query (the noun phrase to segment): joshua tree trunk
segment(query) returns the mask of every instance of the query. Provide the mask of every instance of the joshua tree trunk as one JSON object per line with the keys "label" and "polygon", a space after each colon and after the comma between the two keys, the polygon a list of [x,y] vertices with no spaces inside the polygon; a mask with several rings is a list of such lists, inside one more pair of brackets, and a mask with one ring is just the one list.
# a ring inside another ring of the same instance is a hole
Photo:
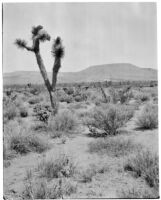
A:
{"label": "joshua tree trunk", "polygon": [[[49,93],[51,105],[53,109],[54,113],[56,110],[56,97],[53,91],[53,89],[48,78],[48,76],[44,65],[43,60],[40,54],[40,52],[35,52],[35,54],[37,62],[38,65],[42,76],[46,87]],[[55,86],[56,84],[56,79],[55,81]]]}
{"label": "joshua tree trunk", "polygon": [[45,84],[47,88],[47,89],[49,92],[52,91],[52,86],[51,88],[50,82],[48,78],[48,76],[43,62],[42,57],[41,58],[40,52],[36,52],[35,54],[37,62],[38,65],[42,76]]}
{"label": "joshua tree trunk", "polygon": [[50,38],[49,34],[45,31],[44,31],[42,26],[41,25],[34,27],[33,27],[31,33],[32,31],[32,37],[33,43],[32,47],[30,47],[28,46],[26,40],[16,39],[15,43],[19,48],[28,50],[29,51],[34,52],[36,57],[37,62],[46,87],[49,93],[51,104],[52,109],[53,107],[53,113],[55,114],[57,111],[57,102],[55,92],[54,94],[57,80],[57,75],[61,66],[61,59],[64,55],[64,48],[62,45],[62,41],[60,37],[57,37],[54,41],[52,48],[52,54],[55,59],[53,68],[52,83],[52,85],[50,82],[48,78],[48,77],[43,60],[41,56],[39,46],[40,42],[43,42],[47,40],[50,40]]}

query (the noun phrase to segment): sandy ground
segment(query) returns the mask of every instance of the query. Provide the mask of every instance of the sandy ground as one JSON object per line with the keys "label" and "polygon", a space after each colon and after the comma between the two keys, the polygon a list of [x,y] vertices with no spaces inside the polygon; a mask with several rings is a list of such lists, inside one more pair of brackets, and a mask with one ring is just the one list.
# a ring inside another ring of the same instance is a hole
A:
{"label": "sandy ground", "polygon": [[[71,138],[67,138],[66,144],[62,144],[61,139],[51,139],[52,147],[49,151],[42,154],[32,153],[24,156],[20,156],[12,160],[10,166],[4,169],[4,194],[18,198],[19,194],[21,194],[24,186],[24,179],[26,175],[26,169],[33,169],[46,154],[49,156],[61,152],[71,156],[80,170],[86,170],[91,164],[95,164],[96,166],[107,165],[107,171],[102,174],[98,174],[92,178],[92,182],[88,183],[82,183],[78,181],[78,189],[76,194],[72,194],[71,197],[76,198],[98,197],[113,198],[118,198],[118,192],[121,188],[125,188],[131,185],[136,185],[142,187],[144,181],[141,179],[135,179],[129,174],[124,171],[123,168],[124,158],[113,158],[106,155],[91,154],[88,150],[88,144],[96,139],[88,136],[88,129],[83,129],[82,133],[74,134]],[[158,129],[152,130],[141,131],[136,129],[135,119],[142,107],[135,113],[134,118],[128,122],[125,128],[126,133],[124,136],[130,138],[137,143],[140,143],[146,147],[153,151],[158,152]]]}

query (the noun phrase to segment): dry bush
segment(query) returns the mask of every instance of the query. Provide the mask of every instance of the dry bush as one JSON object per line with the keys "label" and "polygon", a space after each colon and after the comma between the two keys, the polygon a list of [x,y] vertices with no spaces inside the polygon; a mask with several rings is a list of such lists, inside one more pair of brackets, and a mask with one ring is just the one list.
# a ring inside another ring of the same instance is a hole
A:
{"label": "dry bush", "polygon": [[86,183],[91,182],[93,177],[96,175],[97,171],[95,169],[91,168],[90,170],[90,168],[86,170],[81,172],[80,175],[81,176],[80,179],[81,182]]}
{"label": "dry bush", "polygon": [[134,96],[135,99],[139,101],[144,102],[148,101],[150,98],[149,94],[145,92],[141,91],[137,91]]}
{"label": "dry bush", "polygon": [[27,117],[28,115],[28,111],[26,107],[25,106],[22,106],[19,108],[19,112],[21,117]]}
{"label": "dry bush", "polygon": [[117,137],[113,138],[111,137],[109,138],[104,138],[106,139],[100,138],[102,139],[95,139],[97,140],[90,143],[89,144],[89,150],[91,153],[95,153],[106,154],[113,157],[113,156],[116,157],[125,156],[141,148],[141,146],[139,145],[134,144],[131,140],[127,139],[123,139],[122,137]]}
{"label": "dry bush", "polygon": [[49,179],[64,177],[70,177],[74,175],[76,167],[72,159],[66,155],[64,154],[59,154],[52,158],[53,157],[47,158],[45,159],[40,162],[37,168],[37,171],[39,171],[41,177],[45,177]]}
{"label": "dry bush", "polygon": [[126,110],[124,105],[123,107],[120,105],[118,106],[110,104],[105,106],[95,108],[88,120],[86,121],[86,125],[87,125],[91,133],[91,136],[96,136],[96,137],[100,135],[105,136],[110,135],[114,135],[118,134],[120,128],[125,125],[126,122],[133,116],[134,112],[134,110],[130,107],[126,107]]}
{"label": "dry bush", "polygon": [[70,196],[72,193],[76,193],[77,189],[77,187],[76,183],[71,180],[65,179],[61,179],[53,180],[53,181],[49,183],[44,179],[37,181],[38,182],[31,180],[33,179],[27,179],[26,183],[25,184],[25,188],[23,193],[23,197],[26,199],[58,199]]}
{"label": "dry bush", "polygon": [[141,150],[143,151],[138,151],[135,155],[128,159],[125,165],[124,166],[124,170],[130,171],[133,172],[136,177],[142,177],[147,183],[150,187],[154,187],[157,191],[159,187],[159,160],[158,155],[150,152],[151,151]]}
{"label": "dry bush", "polygon": [[87,105],[85,103],[81,102],[77,103],[73,103],[68,106],[69,109],[72,110],[85,109],[87,108]]}
{"label": "dry bush", "polygon": [[74,100],[71,94],[70,95],[70,91],[69,94],[65,93],[63,90],[59,90],[57,93],[58,100],[61,102],[65,102],[70,103],[74,101]]}
{"label": "dry bush", "polygon": [[48,124],[49,130],[53,131],[51,132],[58,131],[63,131],[70,132],[75,130],[77,126],[77,119],[76,117],[71,111],[67,110],[63,110],[61,111],[56,115],[53,117],[52,115],[51,117]]}
{"label": "dry bush", "polygon": [[[33,108],[34,114],[39,121],[46,123],[48,123],[48,120],[51,114],[52,110],[51,106],[48,104],[42,103],[44,104],[38,104]],[[55,113],[58,109],[58,103],[55,109]]]}
{"label": "dry bush", "polygon": [[18,110],[14,103],[11,103],[6,106],[4,108],[3,114],[4,120],[13,120],[17,115],[18,117]]}
{"label": "dry bush", "polygon": [[41,153],[49,148],[48,143],[39,137],[37,136],[32,135],[28,136],[23,135],[19,134],[21,135],[12,136],[10,139],[10,149],[16,151],[16,152],[21,154],[25,154],[29,152],[36,152]]}
{"label": "dry bush", "polygon": [[29,135],[28,132],[29,130],[25,127],[16,122],[12,121],[14,122],[11,122],[4,127],[4,143],[8,148],[8,152],[11,151],[22,154],[25,154],[29,152],[36,152],[40,153],[48,149],[49,147],[48,143],[43,139],[39,136]]}
{"label": "dry bush", "polygon": [[34,97],[36,96],[32,97],[28,100],[29,105],[30,104],[35,104],[40,103],[43,99],[39,97]]}
{"label": "dry bush", "polygon": [[155,191],[151,191],[150,188],[144,188],[132,187],[130,188],[122,189],[122,190],[118,192],[119,198],[126,199],[154,199],[159,198],[159,194]]}
{"label": "dry bush", "polygon": [[146,104],[143,109],[139,116],[137,117],[136,124],[139,127],[137,128],[146,129],[150,129],[157,128],[158,124],[158,107],[155,105],[150,104]]}

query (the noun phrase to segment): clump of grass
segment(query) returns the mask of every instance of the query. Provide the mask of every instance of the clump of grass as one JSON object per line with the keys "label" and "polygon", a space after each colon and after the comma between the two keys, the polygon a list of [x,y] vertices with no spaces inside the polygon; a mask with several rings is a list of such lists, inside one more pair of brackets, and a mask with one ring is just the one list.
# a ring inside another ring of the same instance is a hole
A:
{"label": "clump of grass", "polygon": [[66,110],[64,110],[60,112],[55,116],[50,118],[48,125],[50,131],[51,130],[52,132],[57,131],[64,131],[68,132],[73,131],[76,129],[77,123],[77,119],[75,115],[70,111]]}
{"label": "clump of grass", "polygon": [[62,177],[69,177],[73,176],[74,172],[75,172],[75,168],[76,168],[74,163],[73,162],[69,157],[64,154],[62,154],[57,157],[53,158],[45,159],[38,165],[37,170],[40,171],[41,176],[50,179]]}
{"label": "clump of grass", "polygon": [[129,154],[130,153],[134,152],[137,149],[142,147],[139,145],[134,144],[131,140],[127,139],[124,139],[120,137],[111,138],[113,137],[109,138],[102,139],[104,138],[102,138],[90,143],[89,146],[89,151],[92,153],[101,153],[106,154],[113,157],[113,156],[116,157],[125,156]]}
{"label": "clump of grass", "polygon": [[134,100],[135,99],[140,102],[144,102],[149,101],[150,97],[150,93],[149,95],[148,92],[147,92],[142,89],[141,90],[137,91],[139,90],[134,90],[133,92],[134,96]]}
{"label": "clump of grass", "polygon": [[151,191],[149,188],[145,188],[131,187],[133,188],[122,189],[122,190],[118,192],[119,198],[126,199],[152,199],[159,198],[159,194],[155,191]]}
{"label": "clump of grass", "polygon": [[48,149],[48,143],[40,138],[40,137],[32,135],[26,135],[16,134],[18,135],[13,135],[10,139],[10,149],[16,151],[16,152],[21,154],[25,154],[29,152],[36,152],[40,153]]}
{"label": "clump of grass", "polygon": [[41,103],[39,102],[43,99],[39,97],[31,97],[28,101],[29,104],[34,104]]}
{"label": "clump of grass", "polygon": [[137,177],[141,177],[146,180],[147,184],[151,187],[154,187],[157,191],[159,187],[159,160],[158,155],[154,154],[149,151],[142,150],[144,151],[137,152],[133,157],[128,159],[124,167],[124,170],[132,171],[135,175]]}
{"label": "clump of grass", "polygon": [[125,105],[122,108],[121,104],[120,106],[118,106],[110,104],[108,105],[96,108],[94,110],[90,117],[86,122],[86,124],[88,127],[91,133],[95,136],[95,135],[99,135],[100,133],[104,136],[110,135],[113,136],[118,134],[119,132],[119,128],[120,128],[125,125],[126,122],[133,116],[134,112],[134,110],[127,109]]}
{"label": "clump of grass", "polygon": [[23,117],[27,117],[28,116],[28,112],[26,107],[25,106],[21,106],[19,109],[20,116]]}
{"label": "clump of grass", "polygon": [[44,179],[37,181],[38,182],[31,180],[33,179],[30,179],[26,181],[25,188],[23,195],[26,199],[58,199],[66,197],[64,196],[69,196],[77,191],[77,185],[71,179],[70,181],[67,179],[61,179],[53,180],[53,181],[49,183]]}
{"label": "clump of grass", "polygon": [[3,114],[4,119],[11,120],[13,120],[17,115],[18,117],[18,110],[15,105],[16,104],[10,103],[9,105],[5,106]]}
{"label": "clump of grass", "polygon": [[93,177],[96,175],[97,171],[93,168],[90,168],[86,170],[81,172],[80,177],[81,175],[80,181],[84,183],[86,183],[91,182]]}
{"label": "clump of grass", "polygon": [[137,128],[146,129],[152,129],[157,128],[158,124],[158,107],[155,105],[150,104],[146,104],[143,109],[139,116],[137,117],[136,124],[139,127]]}

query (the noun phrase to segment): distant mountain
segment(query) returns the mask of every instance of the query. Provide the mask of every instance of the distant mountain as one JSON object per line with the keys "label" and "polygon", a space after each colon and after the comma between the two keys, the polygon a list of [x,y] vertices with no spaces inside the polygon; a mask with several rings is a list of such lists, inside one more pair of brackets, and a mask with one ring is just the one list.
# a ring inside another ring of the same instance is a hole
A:
{"label": "distant mountain", "polygon": [[[109,80],[114,81],[133,80],[157,80],[157,70],[149,68],[141,68],[131,64],[127,63],[118,63],[114,64],[111,64],[97,65],[89,67],[87,69],[77,72],[63,72],[59,73],[58,78],[58,82],[61,83],[82,82],[93,82]],[[38,84],[42,84],[43,80],[39,72],[27,71],[15,71],[17,72],[8,73],[4,73],[3,76],[3,81],[5,85],[12,84],[25,84],[29,83]],[[49,76],[50,80],[51,80],[52,72],[48,72]]]}

